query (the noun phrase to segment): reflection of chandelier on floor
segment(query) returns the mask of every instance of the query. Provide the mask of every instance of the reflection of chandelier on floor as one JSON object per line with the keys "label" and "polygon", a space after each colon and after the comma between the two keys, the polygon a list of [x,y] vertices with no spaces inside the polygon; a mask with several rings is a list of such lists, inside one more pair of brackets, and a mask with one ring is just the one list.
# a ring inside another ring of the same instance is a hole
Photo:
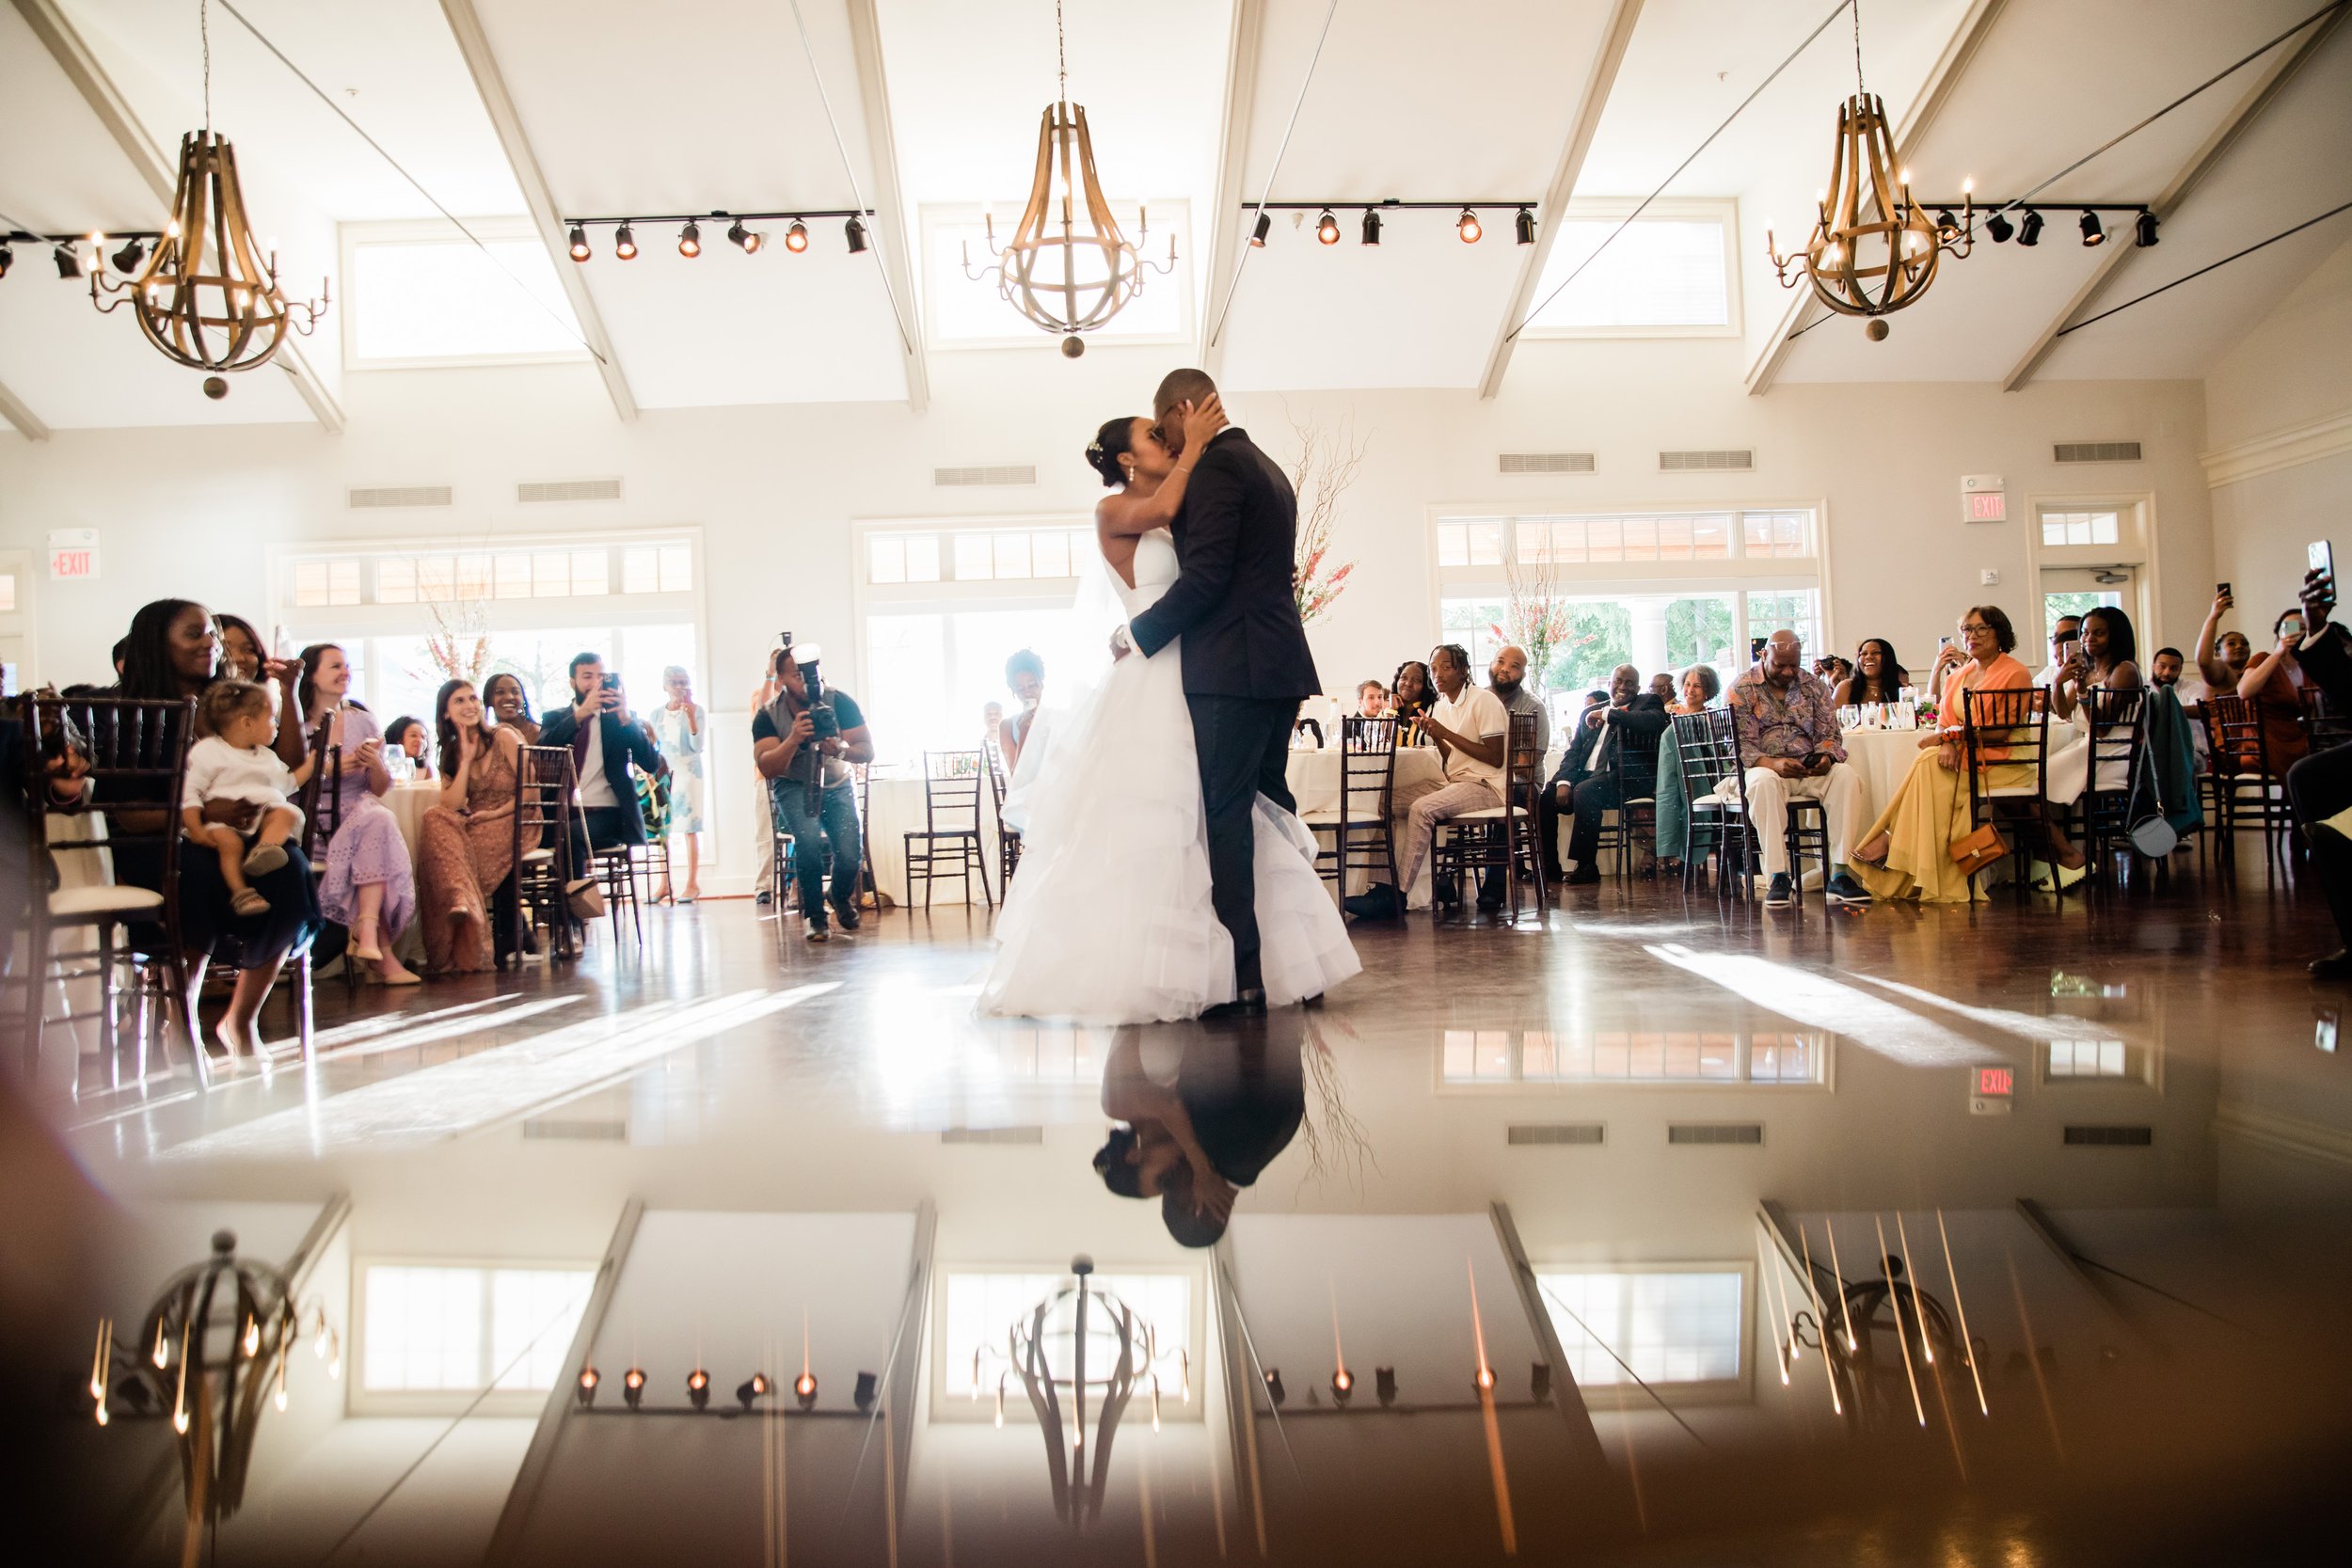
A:
{"label": "reflection of chandelier on floor", "polygon": [[[186,1498],[185,1562],[197,1561],[206,1529],[235,1513],[242,1501],[251,1452],[264,1402],[282,1413],[288,1406],[289,1366],[301,1337],[302,1317],[287,1276],[267,1262],[236,1257],[233,1231],[215,1231],[211,1258],[174,1275],[150,1308],[134,1341],[119,1342],[112,1319],[101,1320],[88,1387],[97,1424],[107,1427],[117,1416],[169,1419],[178,1438]],[[331,1379],[341,1376],[341,1340],[319,1307],[311,1308],[313,1350]]]}
{"label": "reflection of chandelier on floor", "polygon": [[[1940,1210],[1936,1216],[1951,1305],[1920,1288],[1909,1270],[1911,1251],[1904,1217],[1896,1213],[1899,1250],[1888,1246],[1883,1221],[1874,1218],[1879,1276],[1847,1279],[1834,1260],[1828,1267],[1811,1254],[1809,1235],[1799,1233],[1810,1302],[1800,1295],[1792,1312],[1784,1293],[1781,1304],[1785,1330],[1775,1338],[1781,1381],[1788,1386],[1805,1349],[1822,1353],[1833,1411],[1876,1432],[1927,1423],[1928,1403],[1972,1402],[1989,1416],[1979,1362],[1981,1345],[1970,1334],[1948,1235]],[[1837,1249],[1835,1223],[1824,1223],[1833,1259]],[[1947,1370],[1958,1384],[1953,1393],[1942,1387]]]}
{"label": "reflection of chandelier on floor", "polygon": [[[1111,1291],[1091,1284],[1092,1260],[1081,1254],[1070,1265],[1075,1281],[1041,1301],[1008,1327],[1005,1353],[985,1344],[974,1354],[974,1399],[978,1398],[982,1360],[993,1355],[1005,1362],[994,1390],[996,1427],[1003,1427],[1007,1382],[1017,1375],[1028,1396],[1043,1435],[1057,1517],[1076,1527],[1099,1517],[1106,1482],[1112,1440],[1127,1403],[1139,1387],[1148,1391],[1152,1430],[1159,1431],[1164,1374],[1175,1378],[1182,1402],[1191,1401],[1188,1352],[1160,1346],[1156,1328]],[[1090,1442],[1088,1431],[1089,1391],[1095,1395],[1096,1427]]]}
{"label": "reflection of chandelier on floor", "polygon": [[[214,372],[236,372],[259,367],[272,359],[290,327],[309,336],[330,303],[326,283],[316,300],[289,302],[279,286],[275,245],[257,243],[247,217],[231,145],[210,129],[208,26],[204,71],[204,128],[183,137],[171,214],[146,267],[132,279],[116,280],[100,265],[91,274],[91,301],[105,314],[129,302],[146,337],[164,356],[183,366]],[[212,373],[202,384],[207,397],[225,398],[229,386],[221,373]],[[109,303],[101,299],[102,291],[118,296]]]}
{"label": "reflection of chandelier on floor", "polygon": [[1858,0],[1853,0],[1857,92],[1840,107],[1829,182],[1817,198],[1817,222],[1801,250],[1783,256],[1768,229],[1768,254],[1784,289],[1807,280],[1820,303],[1837,313],[1869,318],[1866,335],[1875,342],[1887,337],[1886,316],[1917,301],[1931,285],[1942,253],[1964,259],[1973,248],[1973,195],[1957,223],[1947,210],[1933,217],[1911,198],[1909,169],[1899,167],[1882,99],[1867,91],[1862,77]]}
{"label": "reflection of chandelier on floor", "polygon": [[1069,103],[1061,5],[1056,0],[1060,92],[1042,114],[1032,188],[1013,238],[1001,248],[996,245],[992,217],[987,220],[988,245],[998,264],[974,271],[964,245],[963,269],[976,281],[995,274],[1001,297],[1044,331],[1064,334],[1063,355],[1074,358],[1084,352],[1083,333],[1102,327],[1143,290],[1146,271],[1172,272],[1177,257],[1171,236],[1167,265],[1145,261],[1140,247],[1148,236],[1148,214],[1138,209],[1138,234],[1132,243],[1123,233],[1099,186],[1085,108]]}

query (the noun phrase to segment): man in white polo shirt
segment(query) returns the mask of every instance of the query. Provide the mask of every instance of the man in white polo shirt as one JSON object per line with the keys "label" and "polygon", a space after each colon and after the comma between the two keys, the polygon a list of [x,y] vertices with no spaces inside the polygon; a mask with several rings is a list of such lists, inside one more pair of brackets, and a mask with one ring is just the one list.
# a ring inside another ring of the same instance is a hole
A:
{"label": "man in white polo shirt", "polygon": [[1470,655],[1459,645],[1448,644],[1436,649],[1429,663],[1440,697],[1422,726],[1440,749],[1444,785],[1417,799],[1409,808],[1406,846],[1400,867],[1401,888],[1377,882],[1344,902],[1348,914],[1366,920],[1399,918],[1404,911],[1404,890],[1412,886],[1432,845],[1436,826],[1468,812],[1497,807],[1504,803],[1509,713],[1496,693],[1471,684]]}

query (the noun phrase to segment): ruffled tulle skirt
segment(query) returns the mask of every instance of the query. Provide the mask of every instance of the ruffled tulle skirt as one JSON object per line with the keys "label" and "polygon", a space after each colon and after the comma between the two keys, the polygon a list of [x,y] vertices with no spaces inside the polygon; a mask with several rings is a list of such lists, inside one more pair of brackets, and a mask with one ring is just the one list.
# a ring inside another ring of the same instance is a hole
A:
{"label": "ruffled tulle skirt", "polygon": [[[1123,658],[1082,705],[1057,720],[1048,765],[1026,789],[1023,855],[995,927],[999,950],[982,986],[982,1012],[1118,1023],[1184,1020],[1234,995],[1232,939],[1214,912],[1196,752],[1175,645],[1153,657]],[[1295,816],[1260,796],[1255,806],[1255,895],[1263,981],[1270,1004],[1280,1005],[1321,993],[1361,970],[1343,920],[1314,865],[1315,841]]]}

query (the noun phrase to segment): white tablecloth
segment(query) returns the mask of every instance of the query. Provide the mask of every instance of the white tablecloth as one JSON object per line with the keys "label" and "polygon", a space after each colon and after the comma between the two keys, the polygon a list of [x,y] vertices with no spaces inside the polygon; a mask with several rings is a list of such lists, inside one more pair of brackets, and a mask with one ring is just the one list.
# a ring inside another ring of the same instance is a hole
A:
{"label": "white tablecloth", "polygon": [[1919,752],[1920,731],[1851,729],[1841,732],[1850,763],[1862,779],[1863,792],[1855,830],[1858,833],[1883,812],[1903,782]]}

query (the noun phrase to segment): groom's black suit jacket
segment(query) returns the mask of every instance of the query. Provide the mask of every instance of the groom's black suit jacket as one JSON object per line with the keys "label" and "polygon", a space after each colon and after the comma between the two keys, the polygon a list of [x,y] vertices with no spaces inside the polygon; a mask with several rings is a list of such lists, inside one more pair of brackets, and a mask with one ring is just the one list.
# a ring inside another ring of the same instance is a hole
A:
{"label": "groom's black suit jacket", "polygon": [[1138,650],[1150,657],[1183,634],[1182,671],[1186,694],[1266,699],[1299,699],[1321,689],[1296,607],[1293,584],[1296,519],[1296,498],[1285,474],[1238,428],[1228,428],[1209,441],[1197,461],[1172,531],[1181,574],[1155,604],[1133,620],[1130,632]]}

